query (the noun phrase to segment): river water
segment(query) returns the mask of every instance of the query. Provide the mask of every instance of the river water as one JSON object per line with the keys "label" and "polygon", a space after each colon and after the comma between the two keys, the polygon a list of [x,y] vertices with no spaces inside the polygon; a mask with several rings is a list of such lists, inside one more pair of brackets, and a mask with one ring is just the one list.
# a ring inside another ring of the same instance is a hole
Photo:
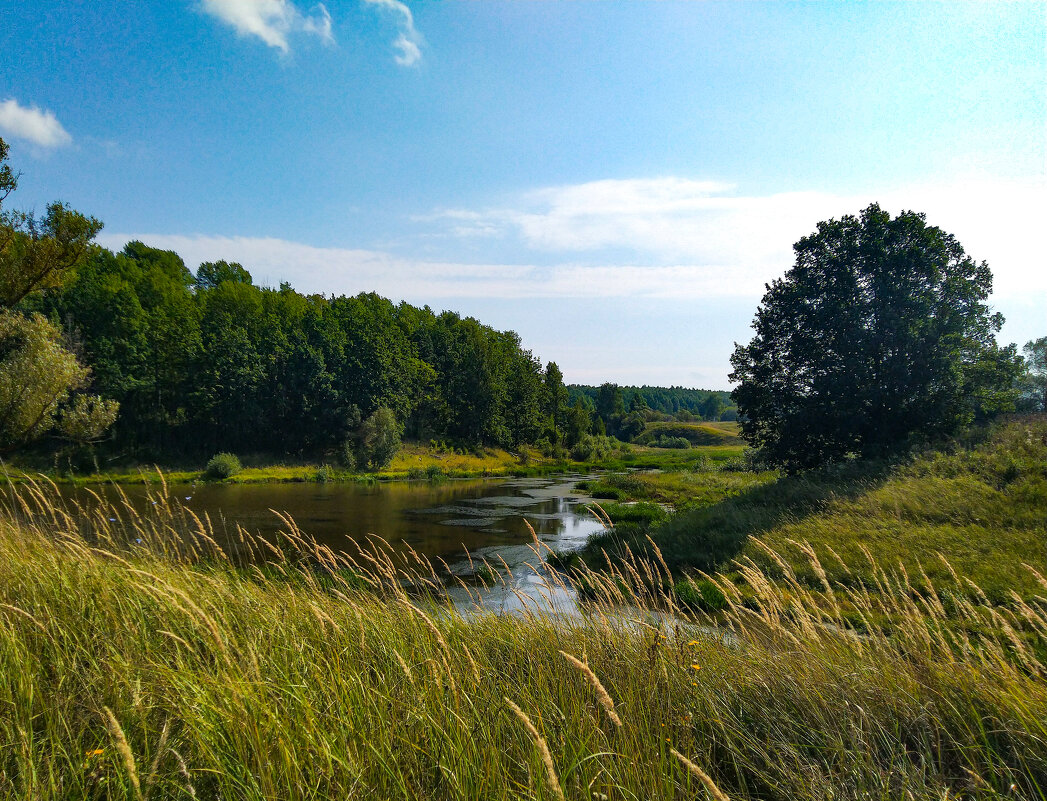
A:
{"label": "river water", "polygon": [[[480,607],[500,612],[517,612],[530,606],[570,613],[576,608],[573,590],[550,584],[541,563],[550,550],[565,551],[580,549],[602,527],[586,508],[587,498],[573,489],[576,482],[586,476],[571,474],[553,477],[504,479],[450,480],[440,483],[406,481],[371,484],[338,483],[206,484],[169,486],[170,494],[199,517],[208,516],[218,534],[235,531],[235,522],[270,539],[286,526],[271,509],[290,515],[304,534],[338,551],[355,551],[350,540],[364,543],[369,534],[380,535],[396,549],[406,545],[433,561],[444,560],[452,572],[467,578],[478,561],[484,559],[498,567],[502,580],[487,588],[467,581],[468,587],[452,585],[447,589],[459,609],[468,610]],[[146,487],[126,486],[122,488],[133,505],[148,505]],[[528,524],[533,527],[542,545],[536,551]],[[93,489],[114,498],[114,488]]]}

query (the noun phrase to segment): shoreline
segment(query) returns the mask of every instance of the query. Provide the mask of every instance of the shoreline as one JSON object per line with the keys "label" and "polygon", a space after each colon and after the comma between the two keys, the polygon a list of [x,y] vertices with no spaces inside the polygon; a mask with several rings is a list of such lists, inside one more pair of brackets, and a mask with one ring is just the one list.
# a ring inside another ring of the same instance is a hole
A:
{"label": "shoreline", "polygon": [[373,483],[395,481],[439,481],[453,479],[510,478],[534,477],[568,472],[605,471],[636,469],[682,470],[701,460],[724,461],[739,456],[744,448],[736,445],[699,446],[683,450],[675,450],[633,445],[613,458],[589,461],[547,458],[532,450],[516,454],[498,449],[484,449],[483,454],[438,452],[422,445],[408,444],[398,453],[389,467],[375,471],[352,471],[326,463],[292,464],[273,463],[262,466],[246,466],[234,476],[219,480],[208,478],[203,468],[189,470],[179,467],[154,464],[80,474],[52,470],[34,470],[29,467],[5,464],[0,473],[0,483],[23,483],[43,479],[64,486],[80,486],[98,484],[142,485],[160,481],[173,484],[351,483]]}

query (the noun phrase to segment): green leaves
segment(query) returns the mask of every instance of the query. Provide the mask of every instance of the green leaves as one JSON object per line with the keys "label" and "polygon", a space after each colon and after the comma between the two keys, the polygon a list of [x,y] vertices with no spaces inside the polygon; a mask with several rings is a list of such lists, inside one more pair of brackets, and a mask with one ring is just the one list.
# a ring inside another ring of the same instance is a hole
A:
{"label": "green leaves", "polygon": [[42,435],[51,428],[60,405],[72,392],[85,384],[89,371],[80,365],[74,355],[61,346],[59,331],[40,314],[26,316],[16,312],[0,310],[0,452],[10,451]]}
{"label": "green leaves", "polygon": [[1003,320],[984,303],[991,290],[991,273],[985,263],[975,263],[952,236],[926,224],[923,215],[906,211],[893,219],[874,203],[859,215],[818,223],[818,231],[795,244],[796,263],[786,276],[770,284],[754,319],[755,337],[748,345],[735,347],[731,379],[739,384],[733,395],[743,416],[743,434],[775,463],[790,469],[814,467],[850,454],[869,455],[889,450],[915,433],[929,436],[951,432],[978,417],[994,414],[1013,405],[1013,377],[1017,362],[1013,348],[999,348],[993,339]]}

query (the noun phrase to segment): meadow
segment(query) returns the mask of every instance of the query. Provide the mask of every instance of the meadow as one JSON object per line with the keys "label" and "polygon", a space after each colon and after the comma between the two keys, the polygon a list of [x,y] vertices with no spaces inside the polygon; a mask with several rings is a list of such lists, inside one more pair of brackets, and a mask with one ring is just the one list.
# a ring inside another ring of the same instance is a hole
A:
{"label": "meadow", "polygon": [[[160,488],[148,515],[120,506],[92,511],[64,505],[47,482],[7,487],[0,524],[0,797],[50,799],[466,798],[471,799],[1047,799],[1047,580],[1030,566],[1019,568],[1037,588],[1000,605],[956,576],[929,583],[888,561],[862,565],[863,580],[841,580],[808,550],[811,583],[750,540],[777,568],[777,575],[742,557],[727,574],[710,576],[726,601],[715,614],[682,607],[670,586],[679,579],[653,545],[650,560],[625,552],[600,572],[580,567],[589,600],[583,615],[459,613],[439,593],[443,577],[420,557],[395,553],[375,537],[353,558],[316,545],[288,519],[280,539],[269,543],[240,530],[235,549],[220,550],[207,520],[198,520]],[[551,589],[565,580],[546,568]],[[935,460],[911,468],[919,478]]]}

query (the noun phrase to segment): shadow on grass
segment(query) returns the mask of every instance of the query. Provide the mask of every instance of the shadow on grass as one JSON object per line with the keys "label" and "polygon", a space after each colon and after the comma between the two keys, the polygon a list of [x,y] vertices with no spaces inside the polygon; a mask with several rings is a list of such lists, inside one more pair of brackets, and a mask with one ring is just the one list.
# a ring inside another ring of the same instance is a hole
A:
{"label": "shadow on grass", "polygon": [[675,572],[687,569],[713,572],[739,555],[750,537],[760,535],[783,524],[797,522],[826,510],[833,501],[853,499],[882,485],[889,476],[892,463],[855,463],[793,476],[785,476],[772,483],[755,487],[712,505],[684,511],[652,529],[626,523],[593,538],[579,556],[596,568],[604,563],[604,551],[613,559],[624,557],[627,547],[633,554],[654,558],[648,535],[656,542],[668,567]]}

